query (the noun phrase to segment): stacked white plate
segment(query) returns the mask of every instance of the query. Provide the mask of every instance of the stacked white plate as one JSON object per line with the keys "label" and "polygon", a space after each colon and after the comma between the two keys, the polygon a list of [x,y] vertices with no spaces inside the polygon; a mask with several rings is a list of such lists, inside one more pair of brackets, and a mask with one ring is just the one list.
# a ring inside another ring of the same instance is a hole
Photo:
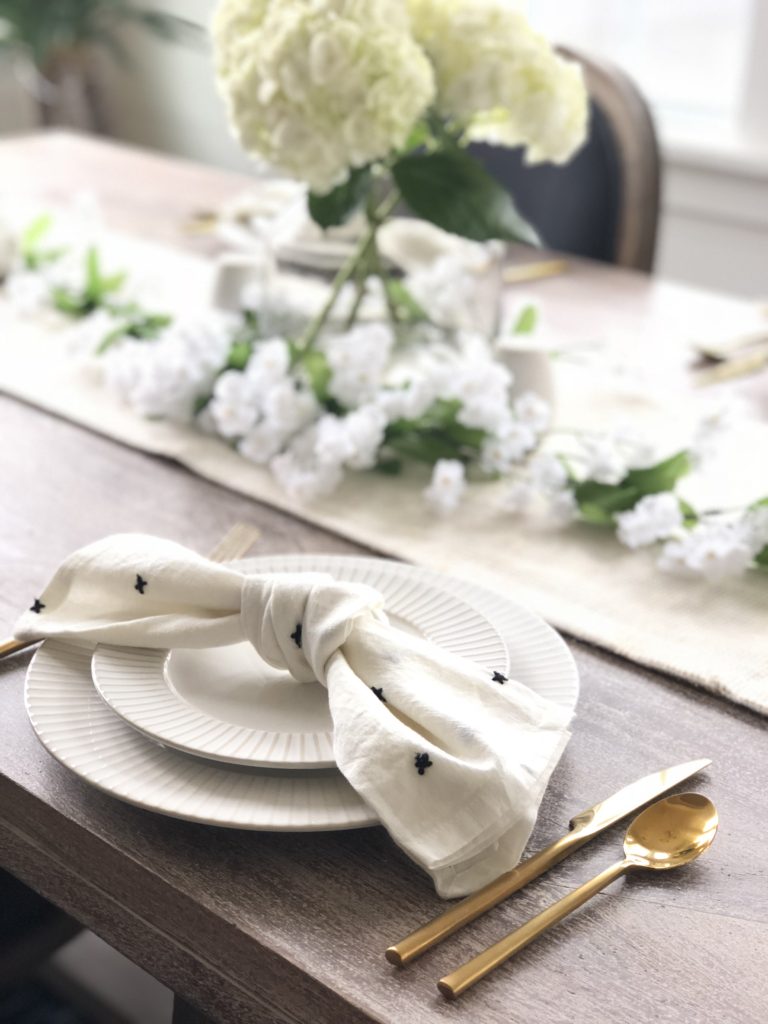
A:
{"label": "stacked white plate", "polygon": [[[301,684],[262,661],[249,644],[214,649],[162,651],[47,640],[35,656],[27,676],[26,701],[31,722],[43,744],[59,760],[87,782],[132,804],[171,816],[226,827],[267,830],[302,831],[354,828],[377,824],[377,819],[335,767],[327,692],[318,684]],[[383,593],[390,621],[482,666],[513,678],[571,710],[578,697],[578,672],[563,640],[538,617],[496,593],[424,569],[378,559],[325,555],[262,556],[232,564],[249,572],[327,571],[339,579],[367,583]]]}

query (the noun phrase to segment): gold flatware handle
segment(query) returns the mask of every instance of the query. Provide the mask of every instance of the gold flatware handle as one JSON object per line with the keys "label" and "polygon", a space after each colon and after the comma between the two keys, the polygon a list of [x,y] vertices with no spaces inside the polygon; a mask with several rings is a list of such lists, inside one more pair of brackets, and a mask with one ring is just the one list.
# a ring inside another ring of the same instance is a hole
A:
{"label": "gold flatware handle", "polygon": [[[223,562],[235,560],[245,555],[260,537],[260,529],[250,524],[242,522],[236,522],[226,533],[212,550],[208,556],[212,561]],[[0,659],[19,652],[42,642],[41,640],[17,640],[12,638],[0,643]]]}
{"label": "gold flatware handle", "polygon": [[6,657],[24,650],[40,641],[34,640],[28,640],[24,641],[20,640],[10,639],[0,643],[0,658]]}
{"label": "gold flatware handle", "polygon": [[634,866],[632,861],[626,859],[618,862],[558,901],[489,948],[441,979],[437,984],[440,992],[449,1000],[455,999],[489,973],[589,899]]}
{"label": "gold flatware handle", "polygon": [[385,955],[388,961],[398,966],[404,966],[461,928],[500,903],[565,858],[568,854],[582,845],[592,837],[592,833],[570,832],[475,893],[467,897],[431,921],[386,950]]}
{"label": "gold flatware handle", "polygon": [[561,258],[544,260],[521,264],[513,264],[504,268],[502,277],[504,284],[514,284],[537,280],[560,275],[568,271],[569,267],[568,261]]}

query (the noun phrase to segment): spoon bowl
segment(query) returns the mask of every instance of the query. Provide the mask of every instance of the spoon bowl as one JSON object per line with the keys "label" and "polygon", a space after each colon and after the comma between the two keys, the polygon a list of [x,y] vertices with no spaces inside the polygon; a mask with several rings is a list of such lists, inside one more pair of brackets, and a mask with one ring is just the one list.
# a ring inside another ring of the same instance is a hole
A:
{"label": "spoon bowl", "polygon": [[624,853],[633,866],[658,870],[667,870],[689,863],[707,850],[714,840],[718,826],[718,815],[714,804],[705,796],[695,793],[686,793],[659,800],[641,813],[629,826],[624,843]]}
{"label": "spoon bowl", "polygon": [[439,981],[438,988],[447,999],[455,999],[482,978],[622,875],[633,869],[669,870],[693,861],[711,846],[718,828],[718,815],[714,804],[702,794],[686,793],[659,800],[636,817],[627,830],[624,845],[625,857],[599,874]]}

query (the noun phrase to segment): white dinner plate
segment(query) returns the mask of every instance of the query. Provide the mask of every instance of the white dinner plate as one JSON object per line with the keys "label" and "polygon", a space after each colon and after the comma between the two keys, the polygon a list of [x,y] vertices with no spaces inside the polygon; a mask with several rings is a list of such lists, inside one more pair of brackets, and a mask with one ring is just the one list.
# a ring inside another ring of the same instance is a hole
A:
{"label": "white dinner plate", "polygon": [[[224,827],[279,831],[316,831],[363,827],[375,824],[377,819],[335,768],[315,771],[285,771],[212,763],[159,745],[130,726],[105,704],[93,686],[90,669],[93,646],[67,641],[46,641],[31,662],[26,681],[26,704],[30,720],[41,742],[59,761],[95,787],[139,807],[183,819]],[[414,579],[441,580],[447,591],[456,593],[486,615],[507,641],[510,675],[572,711],[578,696],[577,668],[563,640],[537,616],[491,591],[422,569],[409,567]],[[296,556],[270,559],[271,568],[293,570],[304,567],[310,557],[315,570],[335,571],[338,556]],[[354,559],[360,564],[381,564],[375,559]],[[262,560],[249,560],[245,565],[260,564]]]}
{"label": "white dinner plate", "polygon": [[[92,661],[92,677],[97,690],[115,712],[150,738],[184,752],[234,764],[297,769],[335,767],[332,725],[326,690],[316,683],[298,683],[286,672],[272,668],[261,659],[249,642],[222,648],[162,650],[98,645]],[[421,578],[413,567],[398,562],[338,556],[301,555],[291,566],[306,571],[329,571],[338,579],[368,584],[384,595],[386,611],[393,625],[426,638],[446,650],[483,666],[491,677],[495,670],[508,675],[509,657],[505,641],[485,615],[447,588],[445,577]],[[236,563],[239,569],[254,572],[285,572],[283,557],[263,556]]]}

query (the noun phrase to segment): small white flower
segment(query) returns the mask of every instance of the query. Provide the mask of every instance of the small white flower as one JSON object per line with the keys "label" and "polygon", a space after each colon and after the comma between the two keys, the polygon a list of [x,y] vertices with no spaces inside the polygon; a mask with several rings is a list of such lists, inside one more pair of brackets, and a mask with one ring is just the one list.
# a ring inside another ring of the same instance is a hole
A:
{"label": "small white flower", "polygon": [[411,420],[420,418],[425,413],[438,397],[434,385],[424,378],[418,378],[405,387],[397,388],[389,388],[379,391],[375,397],[375,401],[390,423],[402,419]]}
{"label": "small white flower", "polygon": [[332,397],[345,407],[353,408],[373,400],[380,387],[394,342],[392,331],[385,324],[362,324],[345,333],[331,337],[324,344],[325,355],[332,374],[328,389]]}
{"label": "small white flower", "polygon": [[231,438],[244,436],[255,424],[259,415],[258,395],[252,379],[244,373],[234,370],[228,370],[221,374],[214,383],[213,396],[209,405],[210,415],[222,437]]}
{"label": "small white flower", "polygon": [[744,403],[740,399],[730,397],[711,405],[701,417],[696,428],[690,449],[696,462],[700,463],[709,459],[717,453],[725,437],[739,422],[744,417],[745,411]]}
{"label": "small white flower", "polygon": [[627,463],[610,438],[601,437],[585,438],[582,443],[586,451],[585,474],[586,478],[607,485],[616,485],[626,476],[628,469]]}
{"label": "small white flower", "polygon": [[247,432],[236,445],[240,454],[254,463],[262,465],[267,463],[283,448],[286,438],[286,433],[268,421],[262,420]]}
{"label": "small white flower", "polygon": [[491,435],[483,442],[480,453],[481,468],[488,473],[507,473],[512,465],[521,461],[536,445],[536,436],[532,428],[524,423],[511,420],[504,428],[500,435]]}
{"label": "small white flower", "polygon": [[657,462],[656,447],[650,440],[644,437],[630,424],[619,424],[609,437],[621,452],[628,469],[637,469],[646,468]]}
{"label": "small white flower", "polygon": [[536,434],[540,434],[547,430],[551,422],[552,414],[550,405],[538,395],[531,391],[527,391],[514,400],[513,406],[515,414],[520,421],[532,429]]}
{"label": "small white flower", "polygon": [[307,503],[331,493],[337,488],[343,478],[343,470],[338,466],[312,466],[292,450],[273,457],[269,464],[270,470],[280,485],[292,499],[300,503]]}
{"label": "small white flower", "polygon": [[283,339],[275,338],[258,343],[245,368],[244,375],[250,380],[257,391],[265,394],[273,386],[284,381],[290,366],[290,351],[288,345]]}
{"label": "small white flower", "polygon": [[574,493],[569,489],[563,489],[551,493],[548,497],[548,514],[551,521],[558,525],[567,525],[574,521],[578,514],[578,505]]}
{"label": "small white flower", "polygon": [[633,549],[651,544],[671,536],[683,525],[683,517],[677,497],[670,492],[644,496],[632,509],[616,515],[617,535],[621,543]]}
{"label": "small white flower", "polygon": [[447,329],[470,328],[476,319],[476,307],[478,284],[477,275],[469,270],[464,259],[459,254],[441,255],[431,263],[417,269],[407,276],[404,283],[406,288],[433,323]]}
{"label": "small white flower", "polygon": [[545,494],[550,494],[559,492],[565,488],[568,482],[568,474],[561,460],[552,454],[544,453],[533,457],[528,466],[529,479],[534,488]]}
{"label": "small white flower", "polygon": [[379,449],[383,441],[387,422],[385,415],[375,404],[367,404],[344,417],[344,426],[353,446],[354,454],[347,458],[345,463],[348,468],[358,470],[369,469],[376,465]]}
{"label": "small white flower", "polygon": [[302,429],[319,415],[320,406],[312,392],[304,388],[299,388],[293,380],[288,378],[273,385],[262,399],[261,406],[266,419],[275,430],[288,434]]}
{"label": "small white flower", "polygon": [[452,459],[439,459],[435,464],[430,485],[423,492],[425,498],[428,502],[439,514],[446,515],[452,513],[457,509],[466,488],[465,468],[462,462]]}
{"label": "small white flower", "polygon": [[748,510],[745,514],[740,525],[741,532],[745,542],[755,557],[768,545],[768,505],[761,505]]}
{"label": "small white flower", "polygon": [[716,524],[707,523],[698,525],[680,538],[669,542],[663,548],[658,564],[662,570],[690,575],[700,575],[711,581],[717,581],[740,574],[752,563],[753,554],[737,526],[733,524]]}
{"label": "small white flower", "polygon": [[501,507],[506,511],[512,514],[519,514],[525,512],[531,504],[536,494],[535,490],[527,480],[518,480],[513,482],[501,498]]}
{"label": "small white flower", "polygon": [[331,413],[327,413],[318,420],[314,428],[314,454],[319,465],[329,467],[333,466],[340,467],[349,459],[353,458],[355,454],[354,440],[348,431],[345,421],[345,417],[337,416]]}
{"label": "small white flower", "polygon": [[74,324],[67,332],[67,343],[74,353],[84,355],[95,354],[102,342],[123,325],[125,320],[116,317],[106,309],[97,309]]}
{"label": "small white flower", "polygon": [[42,275],[32,272],[21,271],[9,275],[4,285],[5,296],[13,308],[21,315],[35,315],[50,307],[50,285]]}

